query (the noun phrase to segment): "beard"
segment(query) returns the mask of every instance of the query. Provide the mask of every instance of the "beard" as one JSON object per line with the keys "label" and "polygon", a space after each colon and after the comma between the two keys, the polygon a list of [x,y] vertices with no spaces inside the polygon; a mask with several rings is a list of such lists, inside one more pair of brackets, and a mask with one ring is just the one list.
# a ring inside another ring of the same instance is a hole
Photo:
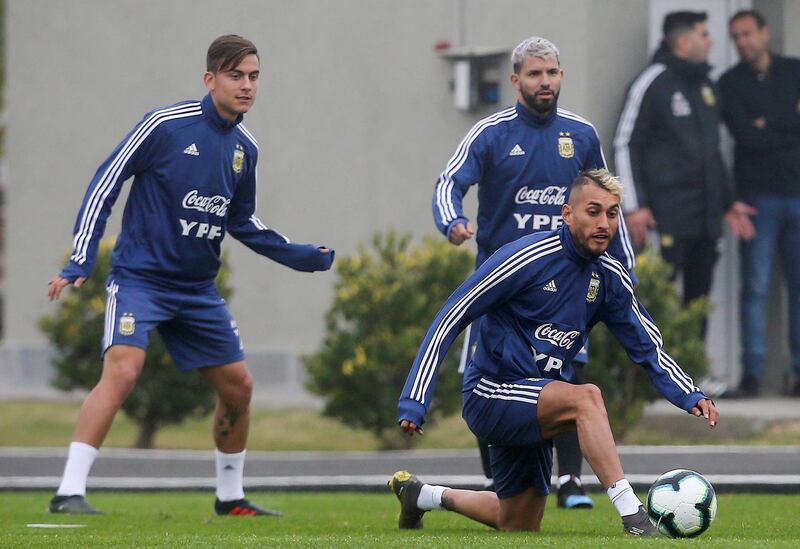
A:
{"label": "beard", "polygon": [[532,94],[521,90],[521,94],[527,106],[538,114],[543,115],[549,114],[554,108],[557,102],[560,92],[561,91],[548,90],[553,93],[552,98],[545,100],[538,98],[538,92]]}
{"label": "beard", "polygon": [[574,241],[580,254],[587,258],[600,256],[607,251],[615,233],[606,233],[607,239],[605,243],[599,243],[593,240],[591,235],[575,235]]}

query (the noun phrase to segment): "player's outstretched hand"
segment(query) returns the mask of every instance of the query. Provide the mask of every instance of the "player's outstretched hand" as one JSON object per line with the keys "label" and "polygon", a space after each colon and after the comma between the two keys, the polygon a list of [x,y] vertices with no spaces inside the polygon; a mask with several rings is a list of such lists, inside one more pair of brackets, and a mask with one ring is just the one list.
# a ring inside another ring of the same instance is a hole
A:
{"label": "player's outstretched hand", "polygon": [[[62,291],[70,282],[66,279],[56,274],[48,283],[48,296],[51,301],[59,299]],[[80,288],[85,281],[87,277],[80,277],[75,280],[73,284],[75,288]]]}
{"label": "player's outstretched hand", "polygon": [[422,428],[418,426],[414,423],[407,420],[402,420],[400,423],[400,427],[404,433],[407,433],[408,435],[413,437],[415,433],[421,436],[425,433]]}
{"label": "player's outstretched hand", "polygon": [[718,422],[719,414],[713,402],[709,399],[701,399],[691,411],[692,414],[698,417],[703,417],[707,419],[710,427],[714,428]]}
{"label": "player's outstretched hand", "polygon": [[449,238],[450,242],[457,246],[462,244],[466,240],[474,237],[475,231],[470,221],[467,224],[459,223],[452,227],[450,231]]}

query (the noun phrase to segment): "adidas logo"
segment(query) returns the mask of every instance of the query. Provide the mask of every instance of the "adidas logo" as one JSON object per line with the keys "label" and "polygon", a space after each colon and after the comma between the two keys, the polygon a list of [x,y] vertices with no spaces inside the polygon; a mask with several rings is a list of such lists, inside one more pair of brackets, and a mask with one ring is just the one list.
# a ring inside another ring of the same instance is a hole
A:
{"label": "adidas logo", "polygon": [[199,152],[195,143],[192,143],[190,146],[186,147],[183,151],[184,154],[186,154],[194,156],[199,156]]}
{"label": "adidas logo", "polygon": [[516,144],[512,150],[510,151],[509,156],[516,156],[525,155],[525,151],[521,148],[519,144]]}
{"label": "adidas logo", "polygon": [[552,278],[551,281],[546,284],[543,288],[544,291],[553,292],[557,292],[557,287],[554,280]]}

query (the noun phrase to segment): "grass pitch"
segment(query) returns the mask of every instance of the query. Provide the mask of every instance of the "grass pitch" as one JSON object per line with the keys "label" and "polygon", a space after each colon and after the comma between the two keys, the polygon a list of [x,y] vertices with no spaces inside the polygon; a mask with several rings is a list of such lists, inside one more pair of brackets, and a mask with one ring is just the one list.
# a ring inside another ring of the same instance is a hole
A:
{"label": "grass pitch", "polygon": [[[596,493],[597,509],[590,511],[569,511],[557,509],[552,497],[545,515],[542,532],[537,534],[500,533],[448,512],[433,512],[426,514],[424,531],[399,531],[396,527],[398,503],[388,491],[384,494],[328,493],[322,494],[274,493],[251,493],[250,497],[256,502],[285,512],[284,518],[216,517],[212,511],[213,494],[207,493],[92,493],[89,500],[107,513],[102,516],[75,516],[49,515],[45,510],[51,494],[42,492],[0,493],[0,547],[354,547],[425,547],[572,547],[671,546],[692,544],[706,548],[755,547],[800,547],[800,496],[758,495],[724,495],[720,497],[717,519],[708,532],[696,540],[640,539],[627,537],[622,532],[620,520],[605,496]],[[30,524],[82,525],[78,528],[30,528]]]}

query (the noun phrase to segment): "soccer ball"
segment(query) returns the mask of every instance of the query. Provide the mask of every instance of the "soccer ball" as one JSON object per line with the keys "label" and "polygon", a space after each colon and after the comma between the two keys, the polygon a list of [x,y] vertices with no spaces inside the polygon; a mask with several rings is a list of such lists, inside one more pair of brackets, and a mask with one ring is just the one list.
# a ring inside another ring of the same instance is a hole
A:
{"label": "soccer ball", "polygon": [[709,528],[715,517],[717,506],[715,491],[709,482],[697,472],[683,469],[677,469],[663,474],[652,485],[647,496],[646,510],[652,523],[665,535],[674,538],[697,537]]}

